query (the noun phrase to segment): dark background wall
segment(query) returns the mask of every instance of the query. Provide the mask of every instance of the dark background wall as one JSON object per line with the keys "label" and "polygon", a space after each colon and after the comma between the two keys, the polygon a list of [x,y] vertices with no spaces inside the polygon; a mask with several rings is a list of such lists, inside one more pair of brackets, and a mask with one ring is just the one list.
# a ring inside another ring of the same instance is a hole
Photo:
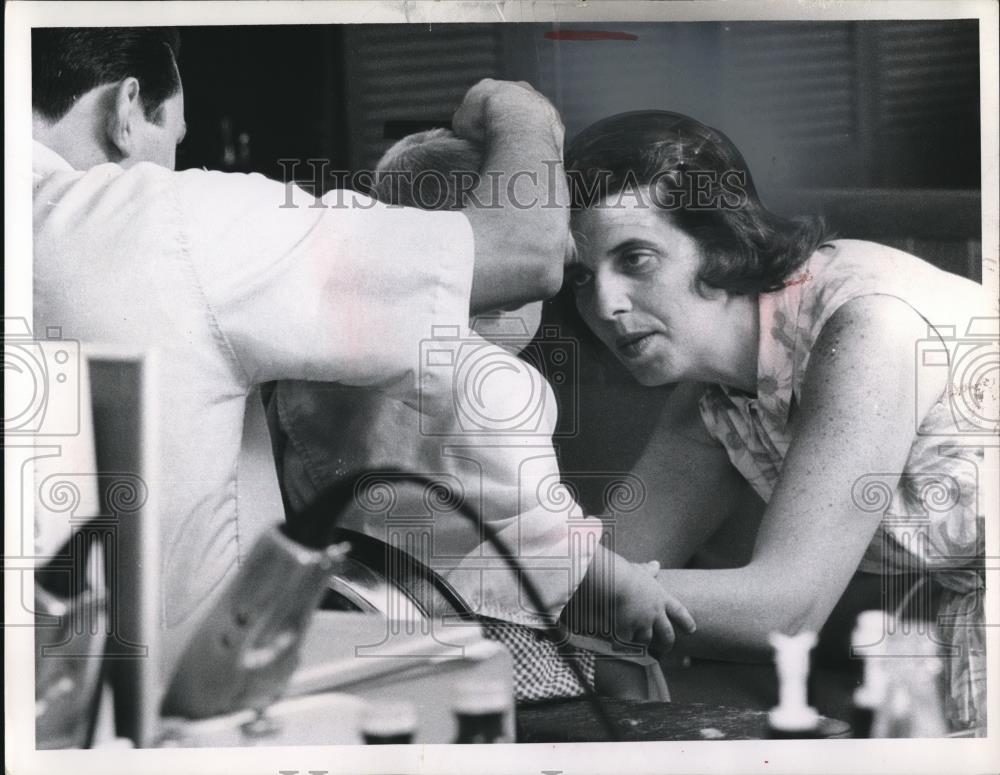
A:
{"label": "dark background wall", "polygon": [[974,20],[934,21],[662,23],[614,25],[618,40],[571,40],[568,34],[595,31],[595,25],[476,24],[296,26],[185,28],[181,63],[191,128],[181,162],[186,165],[248,169],[279,176],[278,157],[327,158],[338,170],[372,166],[403,122],[447,121],[466,89],[481,77],[527,79],[559,107],[570,136],[597,118],[625,110],[655,107],[685,112],[727,133],[745,153],[763,195],[783,187],[833,187],[979,188],[979,134],[978,23]]}

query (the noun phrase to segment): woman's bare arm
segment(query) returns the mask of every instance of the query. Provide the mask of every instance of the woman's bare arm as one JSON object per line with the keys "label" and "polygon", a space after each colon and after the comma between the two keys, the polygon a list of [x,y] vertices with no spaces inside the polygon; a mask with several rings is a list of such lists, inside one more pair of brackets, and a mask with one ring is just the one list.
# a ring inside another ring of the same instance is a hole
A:
{"label": "woman's bare arm", "polygon": [[[636,509],[609,526],[614,532],[615,550],[631,561],[657,560],[665,568],[682,568],[706,544],[722,523],[734,517],[749,523],[746,528],[752,532],[747,542],[752,542],[761,508],[752,492],[753,509],[745,501],[749,488],[731,463],[723,447],[709,435],[701,418],[698,402],[706,387],[700,383],[680,383],[672,391],[656,417],[646,416],[651,428],[631,472],[641,483],[646,495]],[[624,413],[636,410],[630,403],[613,411]],[[749,547],[744,542],[737,556],[748,557]],[[609,390],[607,401],[615,400]]]}
{"label": "woman's bare arm", "polygon": [[[915,343],[926,336],[927,324],[911,307],[890,296],[870,296],[849,301],[834,314],[822,330],[810,358],[794,432],[777,487],[763,517],[752,559],[745,567],[729,570],[663,570],[657,578],[686,605],[697,623],[697,634],[682,639],[683,650],[699,655],[739,659],[769,657],[768,632],[793,632],[821,627],[855,571],[881,517],[862,509],[851,499],[855,482],[870,474],[897,476],[902,472],[916,431],[915,417],[922,417],[931,406],[917,406]],[[943,382],[920,391],[919,395],[939,395],[944,386]],[[920,379],[938,379],[938,375],[919,373]]]}

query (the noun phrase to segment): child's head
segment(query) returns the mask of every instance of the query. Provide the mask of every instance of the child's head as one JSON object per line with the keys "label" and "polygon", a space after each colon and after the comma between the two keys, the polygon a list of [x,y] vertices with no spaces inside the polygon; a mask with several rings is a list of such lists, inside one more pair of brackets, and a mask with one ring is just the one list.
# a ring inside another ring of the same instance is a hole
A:
{"label": "child's head", "polygon": [[383,155],[376,168],[374,192],[377,199],[389,204],[436,210],[454,210],[463,208],[464,193],[473,188],[483,162],[483,153],[476,143],[456,136],[451,130],[439,128],[408,135],[396,143]]}
{"label": "child's head", "polygon": [[[383,156],[376,167],[374,193],[378,200],[388,204],[436,210],[460,210],[466,205],[465,197],[475,187],[485,156],[477,144],[457,136],[451,130],[440,128],[408,135],[393,145]],[[517,309],[499,310],[493,313],[476,316],[470,322],[470,326],[487,339],[515,352],[519,351],[537,330],[541,319],[542,302],[534,302]],[[524,332],[523,338],[517,335],[518,330]],[[513,338],[508,335],[515,331]]]}

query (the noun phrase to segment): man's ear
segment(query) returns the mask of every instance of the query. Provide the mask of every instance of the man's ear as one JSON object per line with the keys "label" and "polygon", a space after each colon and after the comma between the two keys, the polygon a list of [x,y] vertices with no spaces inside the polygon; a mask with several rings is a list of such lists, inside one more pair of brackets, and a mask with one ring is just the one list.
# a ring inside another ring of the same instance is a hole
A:
{"label": "man's ear", "polygon": [[127,77],[111,90],[109,97],[111,104],[107,119],[106,131],[109,142],[118,152],[122,159],[130,157],[135,152],[134,133],[137,121],[141,118],[142,105],[140,99],[140,89],[138,80],[133,77]]}

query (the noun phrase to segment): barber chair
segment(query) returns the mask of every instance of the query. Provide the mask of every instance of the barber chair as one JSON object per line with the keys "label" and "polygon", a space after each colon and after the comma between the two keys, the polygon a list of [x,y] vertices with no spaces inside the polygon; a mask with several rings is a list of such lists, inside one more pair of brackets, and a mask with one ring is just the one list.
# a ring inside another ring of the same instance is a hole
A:
{"label": "barber chair", "polygon": [[[334,533],[335,540],[351,547],[330,578],[320,607],[327,610],[357,611],[424,622],[432,618],[475,620],[475,616],[470,607],[448,581],[407,552],[368,535],[339,527]],[[585,650],[595,654],[595,691],[602,696],[643,701],[670,701],[670,696],[665,677],[658,661],[648,654],[638,655],[623,653],[606,640],[575,634],[569,637],[570,650]]]}

